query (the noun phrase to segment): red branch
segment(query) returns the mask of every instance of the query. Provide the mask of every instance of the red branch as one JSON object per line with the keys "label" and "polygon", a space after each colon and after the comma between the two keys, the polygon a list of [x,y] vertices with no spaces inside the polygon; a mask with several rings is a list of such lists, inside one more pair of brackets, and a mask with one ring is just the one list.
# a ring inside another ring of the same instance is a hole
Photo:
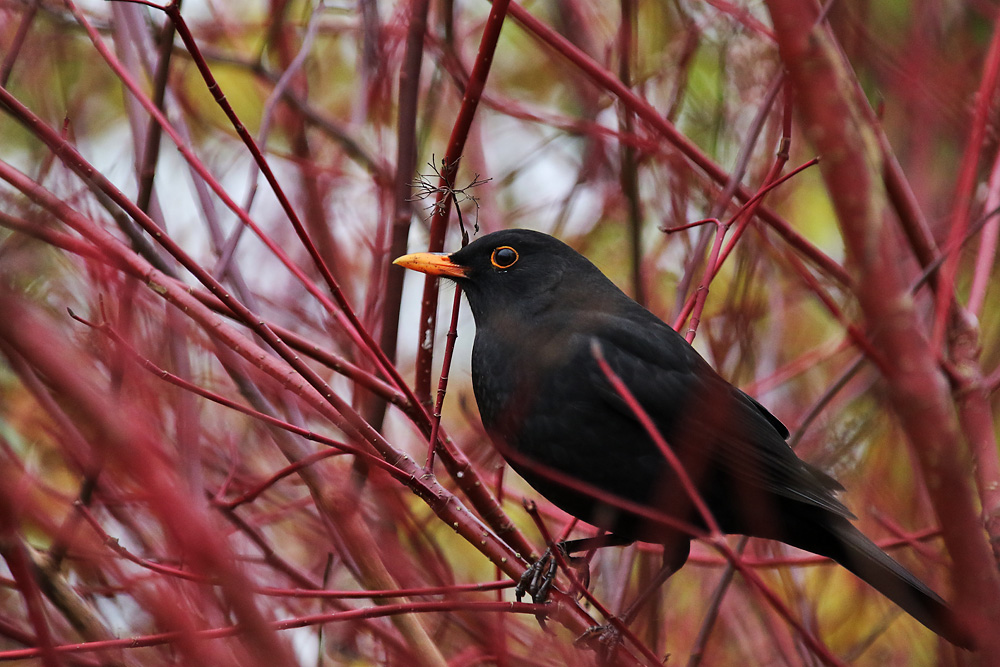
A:
{"label": "red branch", "polygon": [[959,602],[958,611],[971,617],[973,630],[987,654],[1000,655],[1000,636],[991,630],[992,620],[1000,616],[1000,580],[972,501],[971,473],[947,383],[917,315],[896,255],[896,235],[891,225],[888,198],[883,186],[877,138],[860,109],[868,102],[858,97],[850,76],[832,44],[833,38],[825,25],[816,25],[817,14],[812,6],[792,0],[768,0],[779,43],[780,52],[796,92],[805,129],[823,159],[821,169],[838,216],[849,255],[858,271],[856,294],[878,349],[892,352],[881,370],[889,388],[890,400],[917,456],[952,559]]}
{"label": "red branch", "polygon": [[[428,252],[439,252],[443,250],[447,223],[453,198],[450,189],[454,184],[463,150],[491,68],[494,54],[507,12],[508,0],[495,0],[485,25],[479,48],[451,134],[440,172],[437,197],[430,225]],[[418,341],[433,340],[436,326],[438,291],[438,278],[428,275],[425,279],[423,291]],[[430,399],[432,348],[419,343],[416,361],[415,393],[422,402],[429,403]]]}

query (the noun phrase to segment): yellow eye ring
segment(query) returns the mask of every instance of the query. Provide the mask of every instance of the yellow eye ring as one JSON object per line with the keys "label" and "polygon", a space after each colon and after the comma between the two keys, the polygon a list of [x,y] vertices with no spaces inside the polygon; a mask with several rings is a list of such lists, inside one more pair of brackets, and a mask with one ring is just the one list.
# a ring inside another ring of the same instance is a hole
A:
{"label": "yellow eye ring", "polygon": [[495,268],[503,270],[507,269],[514,265],[518,260],[519,256],[516,250],[509,246],[501,246],[493,250],[491,257],[491,263]]}

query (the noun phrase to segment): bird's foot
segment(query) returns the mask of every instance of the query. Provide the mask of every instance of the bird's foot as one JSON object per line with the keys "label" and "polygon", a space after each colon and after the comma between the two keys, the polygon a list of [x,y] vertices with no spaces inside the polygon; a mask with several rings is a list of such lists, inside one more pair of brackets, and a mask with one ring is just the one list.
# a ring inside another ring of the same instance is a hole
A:
{"label": "bird's foot", "polygon": [[589,562],[587,558],[569,556],[561,543],[547,549],[539,559],[529,566],[520,579],[515,589],[515,595],[519,602],[525,594],[530,595],[534,603],[546,603],[557,573],[558,561],[553,549],[558,549],[565,562],[578,571],[583,588],[588,588],[590,581]]}
{"label": "bird's foot", "polygon": [[613,664],[616,655],[623,642],[622,634],[615,624],[609,623],[602,625],[590,627],[573,642],[576,647],[592,650],[598,653],[600,664]]}
{"label": "bird's foot", "polygon": [[557,562],[551,546],[542,555],[542,556],[528,567],[521,577],[515,589],[516,599],[520,602],[526,593],[531,596],[533,602],[541,604],[547,601],[548,595],[555,578],[557,569]]}

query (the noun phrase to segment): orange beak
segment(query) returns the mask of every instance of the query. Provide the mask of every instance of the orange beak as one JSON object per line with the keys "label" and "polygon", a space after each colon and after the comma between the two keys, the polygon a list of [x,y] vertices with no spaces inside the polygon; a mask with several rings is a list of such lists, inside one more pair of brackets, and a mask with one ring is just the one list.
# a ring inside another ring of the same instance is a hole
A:
{"label": "orange beak", "polygon": [[394,260],[393,264],[412,270],[431,275],[455,278],[465,278],[468,274],[469,268],[453,263],[449,255],[444,253],[415,253],[402,256]]}

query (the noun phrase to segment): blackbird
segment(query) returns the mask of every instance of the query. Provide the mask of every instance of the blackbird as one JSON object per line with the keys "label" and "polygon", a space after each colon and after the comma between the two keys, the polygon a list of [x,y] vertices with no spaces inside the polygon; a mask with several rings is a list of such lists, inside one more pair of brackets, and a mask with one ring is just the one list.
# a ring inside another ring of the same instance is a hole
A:
{"label": "blackbird", "polygon": [[[972,644],[941,597],[880,549],[850,522],[855,517],[834,495],[844,487],[824,472],[800,460],[785,441],[789,430],[761,404],[720,377],[681,335],[617,288],[595,265],[561,241],[540,232],[516,229],[487,234],[453,254],[419,253],[397,258],[395,265],[454,280],[465,292],[477,326],[472,358],[473,387],[484,427],[505,459],[533,488],[564,511],[609,533],[604,541],[622,545],[636,540],[664,545],[666,562],[676,571],[687,559],[691,538],[707,534],[709,525],[652,433],[657,432],[673,452],[722,532],[773,539],[836,561],[874,587],[925,626],[959,646]],[[600,360],[623,382],[631,399],[614,387]],[[567,543],[565,551],[572,552],[593,546],[592,539]],[[635,401],[653,422],[655,432],[643,425]]]}

